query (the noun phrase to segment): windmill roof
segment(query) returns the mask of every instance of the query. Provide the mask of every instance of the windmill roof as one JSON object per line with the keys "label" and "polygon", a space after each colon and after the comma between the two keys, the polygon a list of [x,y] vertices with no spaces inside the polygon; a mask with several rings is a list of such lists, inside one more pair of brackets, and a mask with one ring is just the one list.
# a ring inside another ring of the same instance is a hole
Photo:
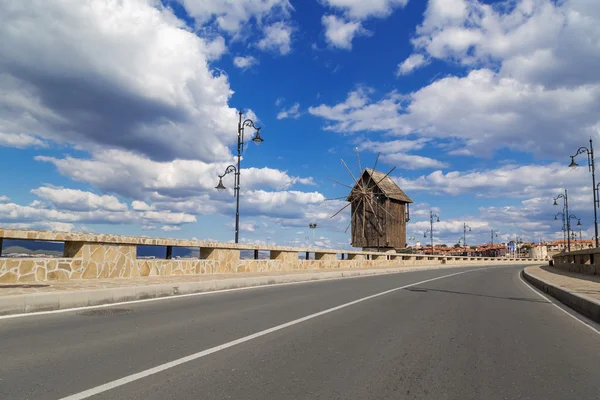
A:
{"label": "windmill roof", "polygon": [[363,174],[365,173],[370,175],[373,183],[376,183],[379,188],[384,194],[386,197],[407,203],[414,203],[399,187],[390,177],[383,173],[369,168],[366,168]]}

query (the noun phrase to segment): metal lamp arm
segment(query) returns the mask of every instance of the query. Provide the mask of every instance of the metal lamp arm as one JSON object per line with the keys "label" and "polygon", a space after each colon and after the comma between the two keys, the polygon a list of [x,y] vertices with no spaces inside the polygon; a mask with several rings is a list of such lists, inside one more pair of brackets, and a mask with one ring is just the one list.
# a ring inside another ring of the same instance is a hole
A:
{"label": "metal lamp arm", "polygon": [[237,173],[237,170],[235,166],[233,165],[229,165],[226,169],[223,175],[219,175],[219,178],[222,178],[231,173]]}
{"label": "metal lamp arm", "polygon": [[588,167],[591,172],[592,164],[591,153],[589,149],[588,148],[584,146],[585,147],[580,147],[574,155],[570,157],[573,159],[579,155],[585,153],[587,154],[588,162]]}

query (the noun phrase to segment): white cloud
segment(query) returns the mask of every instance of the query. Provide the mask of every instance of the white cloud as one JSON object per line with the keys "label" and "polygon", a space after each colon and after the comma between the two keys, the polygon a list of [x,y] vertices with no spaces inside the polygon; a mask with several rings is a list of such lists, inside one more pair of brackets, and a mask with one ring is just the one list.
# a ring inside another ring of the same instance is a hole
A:
{"label": "white cloud", "polygon": [[349,50],[352,48],[352,42],[355,36],[365,35],[369,35],[370,33],[362,27],[361,21],[348,21],[334,15],[324,15],[322,18],[322,23],[325,29],[325,35],[326,41],[330,46],[342,49]]}
{"label": "white cloud", "polygon": [[446,163],[427,157],[402,153],[394,153],[390,154],[385,154],[381,156],[381,160],[389,164],[396,165],[400,169],[408,169],[413,170],[413,169],[436,168],[445,168],[449,166]]}
{"label": "white cloud", "polygon": [[239,32],[251,19],[255,19],[259,25],[264,19],[277,17],[284,18],[294,9],[288,0],[183,0],[179,0],[185,7],[188,13],[195,18],[200,24],[204,24],[214,19],[219,28],[232,34]]}
{"label": "white cloud", "polygon": [[320,0],[326,5],[343,10],[350,17],[358,19],[365,19],[369,17],[386,17],[390,15],[396,7],[404,7],[408,2],[408,0],[328,0]]}
{"label": "white cloud", "polygon": [[429,139],[425,138],[421,138],[414,140],[403,140],[381,141],[361,140],[357,142],[359,150],[366,150],[377,153],[380,152],[385,154],[418,150],[423,149]]}
{"label": "white cloud", "polygon": [[511,78],[502,78],[490,69],[473,70],[466,77],[446,77],[405,96],[392,91],[379,101],[372,101],[364,90],[351,91],[344,102],[332,106],[322,105],[309,108],[309,113],[323,118],[331,122],[324,129],[342,132],[379,131],[403,135],[414,133],[425,137],[454,138],[464,141],[466,151],[485,155],[503,147],[543,155],[562,155],[570,149],[579,147],[584,137],[598,135],[600,124],[596,110],[600,108],[600,85],[594,84],[571,88],[550,88],[520,82]]}
{"label": "white cloud", "polygon": [[302,115],[299,111],[299,107],[300,107],[299,103],[295,103],[291,108],[281,110],[277,115],[277,119],[279,120],[289,118],[293,119],[297,119]]}
{"label": "white cloud", "polygon": [[168,232],[172,232],[181,230],[181,228],[177,226],[172,226],[166,225],[159,228],[163,231]]}
{"label": "white cloud", "polygon": [[127,205],[119,201],[115,196],[103,195],[98,195],[93,193],[75,189],[49,187],[45,186],[30,191],[40,197],[53,203],[58,208],[63,210],[76,211],[102,210],[113,211],[124,211],[128,209]]}
{"label": "white cloud", "polygon": [[234,58],[233,62],[236,67],[245,70],[250,68],[253,66],[258,65],[258,61],[255,57],[251,56],[241,57],[242,56],[238,56]]}
{"label": "white cloud", "polygon": [[517,0],[512,7],[491,5],[475,0],[431,0],[428,5],[422,25],[417,28],[417,36],[413,41],[415,47],[427,52],[432,57],[454,61],[467,66],[486,64],[496,61],[502,62],[500,73],[502,77],[512,77],[521,81],[548,86],[563,86],[578,85],[600,81],[596,72],[600,64],[600,53],[597,46],[600,36],[597,26],[600,22],[600,8],[597,2],[585,0],[569,0],[558,2],[547,0]]}
{"label": "white cloud", "polygon": [[14,134],[8,133],[0,132],[0,146],[13,147],[19,148],[34,147],[47,147],[47,143],[33,136],[23,133]]}
{"label": "white cloud", "polygon": [[0,203],[4,203],[10,201],[10,198],[8,196],[4,195],[0,195]]}
{"label": "white cloud", "polygon": [[549,197],[561,191],[565,186],[574,192],[589,191],[591,197],[591,188],[586,187],[592,185],[587,168],[569,169],[566,162],[562,164],[556,163],[545,165],[507,165],[488,170],[452,171],[445,173],[438,171],[414,179],[406,178],[394,178],[403,189],[410,191],[426,191],[439,194],[460,195],[466,193],[490,196],[517,197],[534,197],[545,195]]}
{"label": "white cloud", "polygon": [[131,205],[133,210],[138,211],[148,211],[152,210],[152,207],[146,203],[142,201],[138,201],[136,200],[131,203]]}
{"label": "white cloud", "polygon": [[291,43],[292,27],[283,21],[279,21],[264,28],[264,36],[257,44],[258,48],[264,51],[268,51],[279,52],[282,56],[291,52]]}
{"label": "white cloud", "polygon": [[337,104],[310,107],[309,112],[328,121],[326,129],[342,132],[379,131],[398,135],[415,134],[424,137],[454,139],[462,148],[453,150],[453,155],[488,155],[502,148],[548,157],[562,155],[582,145],[582,138],[599,136],[600,122],[596,110],[600,109],[600,52],[597,45],[600,41],[600,4],[582,0],[553,1],[547,0],[517,0],[512,6],[488,5],[476,0],[430,0],[424,21],[418,28],[413,43],[417,52],[400,67],[400,73],[406,72],[423,61],[435,58],[462,65],[470,70],[465,75],[444,77],[411,93],[403,94],[393,91],[379,99],[372,99],[370,93],[361,89],[350,92],[347,99]]}
{"label": "white cloud", "polygon": [[422,54],[413,54],[399,64],[396,74],[398,76],[408,75],[415,70],[425,65],[427,65],[428,61]]}
{"label": "white cloud", "polygon": [[[208,192],[215,193],[214,188],[218,181],[218,177],[232,161],[212,164],[191,160],[176,160],[168,162],[153,161],[148,158],[117,150],[96,152],[91,159],[68,157],[61,159],[39,155],[35,160],[49,162],[55,165],[60,173],[76,181],[88,183],[106,192],[113,192],[123,197],[141,200],[160,197],[183,198]],[[241,172],[245,190],[268,187],[284,191],[297,183],[304,184],[312,184],[312,178],[290,176],[285,172],[270,168],[246,168]],[[228,181],[233,176],[229,175],[224,180],[225,184],[231,186]]]}
{"label": "white cloud", "polygon": [[[82,149],[101,147],[120,148],[159,159],[198,158],[205,160],[222,159],[230,154],[227,146],[235,141],[235,135],[226,135],[235,124],[235,111],[227,105],[232,92],[226,76],[211,70],[208,63],[225,49],[221,38],[204,39],[189,30],[169,10],[152,0],[66,2],[38,1],[32,2],[0,2],[0,35],[9,46],[0,46],[0,58],[4,61],[0,66],[0,127],[4,140],[17,140],[16,145],[23,146],[23,141],[39,145],[50,140],[61,143],[71,143]],[[199,124],[206,128],[198,131]]]}

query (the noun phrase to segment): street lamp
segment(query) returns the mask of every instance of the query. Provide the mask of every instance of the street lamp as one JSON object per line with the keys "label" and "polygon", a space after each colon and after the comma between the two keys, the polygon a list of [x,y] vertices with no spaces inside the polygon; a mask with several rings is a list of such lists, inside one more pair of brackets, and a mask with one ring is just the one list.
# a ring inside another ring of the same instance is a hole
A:
{"label": "street lamp", "polygon": [[463,223],[464,232],[463,236],[464,240],[464,246],[467,247],[466,236],[467,229],[468,227],[468,231],[471,232],[471,227],[465,223]]}
{"label": "street lamp", "polygon": [[558,212],[554,217],[554,221],[558,221],[558,216],[561,216],[562,223],[563,239],[563,244],[567,243],[566,232],[565,216],[564,211],[562,212]]}
{"label": "street lamp", "polygon": [[522,238],[518,236],[516,236],[515,240],[515,244],[516,254],[515,258],[520,258],[520,253],[519,244],[522,243]]}
{"label": "street lamp", "polygon": [[222,182],[222,178],[229,173],[235,173],[235,182],[234,193],[236,197],[236,211],[235,234],[235,243],[238,243],[239,239],[239,211],[240,189],[241,156],[245,142],[244,139],[244,132],[246,127],[252,128],[256,131],[254,136],[251,140],[258,145],[264,141],[260,134],[260,127],[256,127],[254,123],[251,119],[247,119],[242,122],[242,110],[238,111],[239,117],[237,137],[238,138],[237,151],[237,169],[235,166],[231,165],[227,167],[223,175],[219,175],[219,182],[215,188],[221,191],[226,189]]}
{"label": "street lamp", "polygon": [[497,258],[497,253],[495,249],[494,248],[494,237],[498,238],[498,233],[499,231],[491,229],[491,254],[493,254],[495,258],[496,256]]}
{"label": "street lamp", "polygon": [[591,136],[589,142],[590,143],[589,148],[585,147],[580,147],[575,154],[571,156],[572,161],[569,166],[570,168],[574,168],[579,165],[575,162],[575,157],[581,154],[586,153],[588,157],[588,168],[592,175],[592,183],[594,206],[594,216],[595,238],[595,246],[599,248],[598,228],[597,209],[600,205],[599,193],[595,178],[595,164],[593,148],[593,142]]}
{"label": "street lamp", "polygon": [[312,242],[313,248],[315,245],[315,230],[317,227],[317,223],[309,223],[309,229],[311,229],[312,233]]}
{"label": "street lamp", "polygon": [[434,218],[437,220],[434,222],[440,222],[439,216],[436,213],[435,215],[431,209],[430,211],[430,224],[431,228],[424,233],[424,237],[426,238],[427,237],[427,233],[430,233],[432,252],[432,256],[434,253],[434,241],[433,228]]}
{"label": "street lamp", "polygon": [[564,220],[566,231],[567,243],[568,251],[570,251],[570,220],[566,217],[569,215],[568,208],[568,192],[566,188],[564,194],[560,194],[555,198],[554,199],[554,203],[552,203],[556,206],[558,205],[557,201],[559,198],[563,198],[564,202],[563,207],[563,212]]}

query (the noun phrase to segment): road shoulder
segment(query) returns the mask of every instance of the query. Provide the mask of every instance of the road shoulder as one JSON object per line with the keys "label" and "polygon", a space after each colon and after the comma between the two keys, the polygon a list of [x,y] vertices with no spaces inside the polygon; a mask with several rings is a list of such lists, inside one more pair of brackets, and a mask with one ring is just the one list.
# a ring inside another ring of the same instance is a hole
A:
{"label": "road shoulder", "polygon": [[549,295],[576,311],[597,323],[600,323],[600,277],[592,275],[580,274],[563,271],[557,268],[546,266],[533,266],[524,268],[523,273],[523,278],[540,290]]}

